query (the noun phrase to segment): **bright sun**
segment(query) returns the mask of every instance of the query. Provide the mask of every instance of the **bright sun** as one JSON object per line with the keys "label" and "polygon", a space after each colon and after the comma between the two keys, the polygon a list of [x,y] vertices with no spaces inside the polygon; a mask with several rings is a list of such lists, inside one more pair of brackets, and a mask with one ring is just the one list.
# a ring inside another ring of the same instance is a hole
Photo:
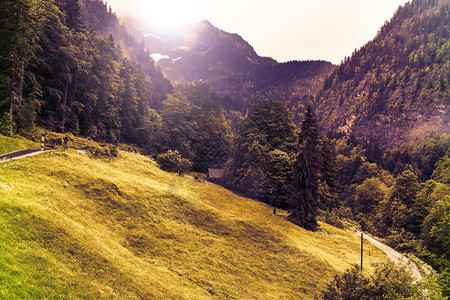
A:
{"label": "bright sun", "polygon": [[142,19],[159,27],[169,30],[176,28],[188,22],[195,21],[199,21],[196,6],[193,1],[179,0],[161,0],[157,1],[153,0],[139,0],[139,4],[136,7],[135,13]]}

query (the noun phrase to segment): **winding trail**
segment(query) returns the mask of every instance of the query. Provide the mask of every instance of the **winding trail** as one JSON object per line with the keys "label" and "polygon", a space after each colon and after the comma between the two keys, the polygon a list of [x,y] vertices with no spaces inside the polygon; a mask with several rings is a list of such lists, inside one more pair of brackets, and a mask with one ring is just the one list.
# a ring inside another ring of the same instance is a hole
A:
{"label": "winding trail", "polygon": [[0,162],[4,162],[4,161],[20,159],[31,156],[37,155],[43,153],[54,151],[54,149],[43,149],[45,150],[39,149],[23,149],[25,150],[20,150],[0,155]]}
{"label": "winding trail", "polygon": [[414,277],[420,282],[423,278],[421,274],[419,269],[415,263],[410,261],[403,255],[399,252],[388,246],[378,241],[366,234],[358,230],[353,228],[352,230],[357,234],[360,236],[363,234],[363,237],[368,241],[380,249],[384,251],[391,260],[397,263],[401,263],[406,265],[410,268],[413,273]]}

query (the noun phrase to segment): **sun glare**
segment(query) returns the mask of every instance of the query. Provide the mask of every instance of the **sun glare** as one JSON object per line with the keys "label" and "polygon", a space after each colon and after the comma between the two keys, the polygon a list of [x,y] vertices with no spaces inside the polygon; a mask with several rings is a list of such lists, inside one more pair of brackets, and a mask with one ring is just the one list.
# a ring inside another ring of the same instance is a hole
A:
{"label": "sun glare", "polygon": [[188,22],[195,21],[199,21],[196,14],[197,11],[195,5],[192,1],[174,0],[161,0],[157,1],[151,0],[140,0],[138,5],[135,8],[135,14],[139,16],[142,20],[167,30],[171,30],[179,27]]}

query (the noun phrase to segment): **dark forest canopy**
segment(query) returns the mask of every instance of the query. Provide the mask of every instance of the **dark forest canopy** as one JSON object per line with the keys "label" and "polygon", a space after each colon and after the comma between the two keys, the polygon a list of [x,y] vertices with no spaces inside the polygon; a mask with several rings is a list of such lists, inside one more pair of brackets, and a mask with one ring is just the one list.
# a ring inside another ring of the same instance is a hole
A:
{"label": "dark forest canopy", "polygon": [[[154,109],[159,108],[166,93],[171,91],[171,85],[156,68],[148,53],[120,28],[117,18],[103,2],[86,0],[80,2],[71,0],[59,1],[3,1],[1,5],[2,37],[0,52],[2,64],[0,85],[0,110],[5,127],[10,127],[12,132],[26,133],[31,131],[38,125],[54,131],[64,132],[68,131],[104,141],[144,144],[147,135],[152,132],[152,123],[155,116]],[[117,43],[112,33],[120,38],[121,48]],[[112,32],[104,38],[95,34]],[[100,18],[96,24],[92,19],[93,14]]]}

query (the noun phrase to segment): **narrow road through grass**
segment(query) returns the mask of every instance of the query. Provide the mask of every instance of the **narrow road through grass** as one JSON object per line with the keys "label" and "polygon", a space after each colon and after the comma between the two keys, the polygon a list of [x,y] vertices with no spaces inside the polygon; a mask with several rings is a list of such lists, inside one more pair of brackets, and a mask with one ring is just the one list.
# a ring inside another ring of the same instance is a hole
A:
{"label": "narrow road through grass", "polygon": [[419,281],[422,280],[422,276],[420,271],[416,264],[415,263],[408,260],[404,255],[390,247],[380,242],[366,234],[358,230],[353,228],[353,231],[360,236],[361,236],[362,233],[364,238],[365,239],[380,249],[384,251],[391,260],[397,263],[400,263],[408,265],[411,269],[415,278]]}
{"label": "narrow road through grass", "polygon": [[43,149],[45,150],[39,149],[23,149],[25,150],[20,150],[0,155],[0,162],[8,160],[19,159],[27,157],[32,156],[51,151],[55,150],[53,149]]}

